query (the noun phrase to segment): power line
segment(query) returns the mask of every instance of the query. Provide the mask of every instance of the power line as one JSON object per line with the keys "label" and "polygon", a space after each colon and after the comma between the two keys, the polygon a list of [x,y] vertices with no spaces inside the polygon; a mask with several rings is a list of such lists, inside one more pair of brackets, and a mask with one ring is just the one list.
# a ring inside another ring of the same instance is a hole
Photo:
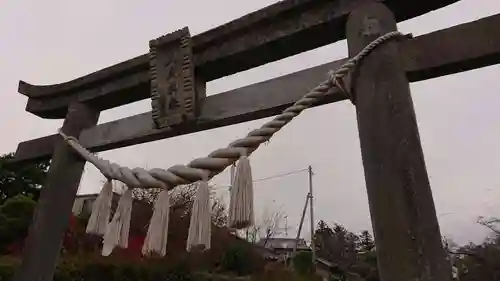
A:
{"label": "power line", "polygon": [[258,182],[272,179],[279,178],[303,172],[308,171],[308,169],[301,169],[303,170],[298,170],[289,172],[284,174],[280,174],[268,177],[255,180],[252,182]]}
{"label": "power line", "polygon": [[[274,179],[281,178],[292,175],[308,171],[308,168],[304,169],[298,170],[296,170],[281,174],[279,174],[267,177],[254,180],[253,179],[253,183],[269,180]],[[231,187],[230,185],[226,185],[224,186],[217,186],[214,188],[211,189],[214,190],[229,188]]]}

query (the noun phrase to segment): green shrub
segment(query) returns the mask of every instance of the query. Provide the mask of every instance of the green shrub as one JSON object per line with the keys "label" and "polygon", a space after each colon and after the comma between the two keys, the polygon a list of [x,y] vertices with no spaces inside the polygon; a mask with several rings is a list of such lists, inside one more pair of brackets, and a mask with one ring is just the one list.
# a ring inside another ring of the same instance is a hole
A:
{"label": "green shrub", "polygon": [[[168,261],[163,260],[155,261],[146,261],[133,263],[119,262],[109,259],[104,259],[96,258],[88,261],[82,260],[65,260],[57,266],[54,281],[155,281],[161,281],[165,280],[174,281],[194,281],[187,263],[183,262],[172,265],[168,265]],[[3,260],[0,263],[0,281],[10,281],[14,274],[16,268],[19,263],[17,261]]]}
{"label": "green shrub", "polygon": [[294,258],[293,259],[293,265],[296,272],[302,275],[306,275],[312,273],[314,268],[314,266],[312,262],[312,253],[310,252],[298,252]]}
{"label": "green shrub", "polygon": [[8,247],[14,243],[22,241],[27,234],[36,204],[36,202],[29,197],[22,195],[17,195],[17,196],[7,199],[4,204],[0,205],[0,252],[4,253],[8,252]]}
{"label": "green shrub", "polygon": [[238,245],[234,245],[227,249],[223,256],[222,265],[222,269],[233,272],[241,275],[245,274],[248,270],[248,266],[245,259],[245,255],[246,253],[245,248]]}
{"label": "green shrub", "polygon": [[[211,250],[202,252],[194,251],[189,253],[183,252],[169,252],[165,258],[155,258],[145,259],[140,257],[132,259],[125,255],[121,255],[119,250],[109,257],[100,257],[98,253],[79,252],[76,256],[71,253],[62,255],[56,270],[54,281],[166,281],[210,281],[221,276],[230,276],[231,280],[236,276],[251,275],[261,272],[264,266],[264,259],[252,248],[254,247],[244,241],[232,240],[223,244],[222,242],[215,244]],[[4,260],[0,257],[0,281],[10,281],[19,262],[18,260]],[[213,273],[206,275],[199,275],[199,273]]]}
{"label": "green shrub", "polygon": [[228,246],[224,253],[222,257],[221,265],[221,269],[226,272],[228,271],[237,274],[238,276],[247,275],[258,272],[262,270],[264,266],[264,261],[259,255],[255,253],[252,247],[246,244],[241,243],[235,243]]}
{"label": "green shrub", "polygon": [[18,263],[18,261],[12,258],[3,258],[1,259],[0,260],[0,281],[9,281],[11,280],[13,276]]}

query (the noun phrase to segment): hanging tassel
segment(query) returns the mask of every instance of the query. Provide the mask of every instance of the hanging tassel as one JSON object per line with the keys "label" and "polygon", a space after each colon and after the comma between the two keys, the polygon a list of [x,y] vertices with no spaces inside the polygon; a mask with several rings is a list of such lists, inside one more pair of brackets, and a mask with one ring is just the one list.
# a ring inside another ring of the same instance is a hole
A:
{"label": "hanging tassel", "polygon": [[113,194],[112,185],[112,180],[108,179],[104,185],[100,193],[94,203],[93,203],[91,215],[88,222],[86,229],[86,233],[102,236],[105,234],[106,230],[109,220],[111,206]]}
{"label": "hanging tassel", "polygon": [[209,186],[207,181],[201,181],[198,185],[198,189],[195,195],[191,213],[191,217],[187,241],[186,250],[189,251],[194,248],[200,246],[204,246],[204,250],[210,249],[211,245],[211,216],[210,195]]}
{"label": "hanging tassel", "polygon": [[148,256],[155,253],[163,257],[166,253],[166,249],[168,234],[169,213],[170,207],[170,197],[167,190],[163,190],[159,195],[156,202],[154,207],[154,211],[148,228],[147,236],[146,236],[142,250],[142,255]]}
{"label": "hanging tassel", "polygon": [[234,184],[235,170],[236,165],[233,163],[230,167],[230,182],[231,188],[232,188]]}
{"label": "hanging tassel", "polygon": [[108,226],[106,232],[104,236],[103,243],[102,255],[106,256],[110,255],[116,245],[122,248],[128,248],[128,241],[130,225],[132,206],[133,201],[132,196],[132,189],[128,188],[124,193],[120,199],[117,209],[110,224]]}
{"label": "hanging tassel", "polygon": [[253,186],[250,162],[247,156],[241,156],[237,164],[236,170],[231,189],[230,196],[229,221],[229,227],[237,229],[242,229],[250,226],[254,224],[253,195]]}

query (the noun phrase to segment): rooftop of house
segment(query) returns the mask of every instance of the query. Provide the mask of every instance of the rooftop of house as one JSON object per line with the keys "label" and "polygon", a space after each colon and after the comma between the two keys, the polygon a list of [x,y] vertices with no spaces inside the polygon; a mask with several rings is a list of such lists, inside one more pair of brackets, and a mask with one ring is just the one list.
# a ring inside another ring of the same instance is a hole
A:
{"label": "rooftop of house", "polygon": [[[150,218],[152,214],[152,206],[146,202],[139,200],[135,199],[133,202],[133,208],[131,220],[130,233],[142,233],[147,231],[147,227],[149,223]],[[92,205],[95,200],[99,194],[85,194],[81,195],[77,195],[74,202],[73,207],[73,214],[80,215],[84,213],[89,215],[92,209]],[[121,194],[113,192],[112,205],[111,210],[111,214],[113,214],[117,207]]]}
{"label": "rooftop of house", "polygon": [[[257,244],[266,248],[275,249],[293,249],[297,240],[294,238],[262,238]],[[305,240],[303,239],[298,239],[297,244],[297,249],[309,249]]]}

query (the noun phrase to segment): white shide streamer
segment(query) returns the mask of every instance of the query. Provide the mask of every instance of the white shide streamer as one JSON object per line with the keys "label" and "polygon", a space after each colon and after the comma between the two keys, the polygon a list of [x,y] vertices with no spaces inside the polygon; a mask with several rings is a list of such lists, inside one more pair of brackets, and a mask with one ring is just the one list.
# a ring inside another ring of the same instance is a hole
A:
{"label": "white shide streamer", "polygon": [[195,196],[191,213],[191,217],[186,246],[186,250],[189,251],[194,248],[201,246],[203,246],[203,250],[208,250],[211,246],[211,216],[210,193],[209,186],[207,181],[200,181]]}
{"label": "white shide streamer", "polygon": [[131,214],[133,202],[132,193],[132,189],[128,188],[124,193],[120,199],[117,209],[110,224],[109,224],[103,239],[103,243],[102,256],[109,256],[112,252],[116,245],[122,248],[127,248],[128,246],[129,231],[130,227]]}
{"label": "white shide streamer", "polygon": [[109,221],[111,207],[113,196],[112,184],[112,180],[108,179],[101,190],[100,194],[98,196],[92,206],[92,210],[91,215],[87,224],[86,231],[87,233],[102,236],[105,234]]}
{"label": "white shide streamer", "polygon": [[254,224],[253,192],[253,183],[249,158],[245,156],[240,158],[237,165],[234,178],[230,193],[229,221],[229,225],[231,228],[240,229],[246,228]]}
{"label": "white shide streamer", "polygon": [[163,257],[166,253],[166,249],[168,234],[169,220],[170,200],[170,196],[167,190],[163,190],[159,195],[156,201],[154,206],[154,210],[148,229],[147,236],[146,236],[142,250],[143,255],[148,256],[154,253],[159,255]]}

